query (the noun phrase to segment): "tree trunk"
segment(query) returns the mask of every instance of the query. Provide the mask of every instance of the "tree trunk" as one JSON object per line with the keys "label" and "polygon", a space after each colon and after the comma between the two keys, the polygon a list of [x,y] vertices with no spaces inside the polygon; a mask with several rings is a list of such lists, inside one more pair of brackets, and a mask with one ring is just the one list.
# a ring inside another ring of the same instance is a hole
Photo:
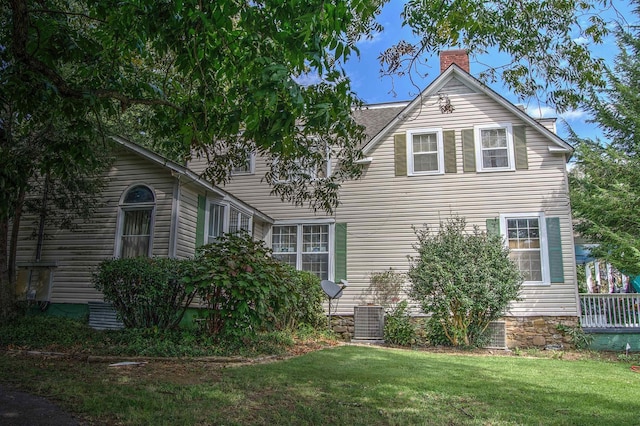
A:
{"label": "tree trunk", "polygon": [[12,272],[10,271],[16,267],[12,268],[9,261],[9,234],[8,217],[0,222],[0,324],[8,322],[16,316],[17,312],[15,301],[15,285]]}

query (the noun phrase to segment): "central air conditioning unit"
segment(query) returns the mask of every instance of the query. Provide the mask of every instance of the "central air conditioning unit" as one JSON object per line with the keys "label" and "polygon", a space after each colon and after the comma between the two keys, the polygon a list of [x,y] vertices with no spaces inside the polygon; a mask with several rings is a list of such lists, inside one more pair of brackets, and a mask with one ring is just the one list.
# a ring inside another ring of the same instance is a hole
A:
{"label": "central air conditioning unit", "polygon": [[382,340],[384,336],[384,308],[381,306],[356,306],[354,309],[354,339],[367,340]]}
{"label": "central air conditioning unit", "polygon": [[506,323],[503,321],[491,321],[489,325],[485,331],[485,334],[488,338],[488,342],[485,347],[489,349],[507,349],[506,336]]}

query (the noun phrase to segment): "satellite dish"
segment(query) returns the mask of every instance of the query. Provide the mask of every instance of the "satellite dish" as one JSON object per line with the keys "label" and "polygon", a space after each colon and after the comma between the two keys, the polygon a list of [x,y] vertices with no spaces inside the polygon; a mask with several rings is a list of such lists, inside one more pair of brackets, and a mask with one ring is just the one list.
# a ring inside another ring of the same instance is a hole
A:
{"label": "satellite dish", "polygon": [[[347,282],[345,280],[341,280],[342,284],[336,284],[335,282],[328,280],[321,280],[321,287],[329,299],[329,304],[328,327],[331,331],[331,324],[332,302],[333,299],[339,299],[343,294],[343,289],[347,286]],[[337,310],[337,303],[336,308]]]}
{"label": "satellite dish", "polygon": [[323,290],[327,295],[329,299],[337,299],[341,297],[343,293],[344,286],[341,286],[329,280],[322,280],[320,284]]}

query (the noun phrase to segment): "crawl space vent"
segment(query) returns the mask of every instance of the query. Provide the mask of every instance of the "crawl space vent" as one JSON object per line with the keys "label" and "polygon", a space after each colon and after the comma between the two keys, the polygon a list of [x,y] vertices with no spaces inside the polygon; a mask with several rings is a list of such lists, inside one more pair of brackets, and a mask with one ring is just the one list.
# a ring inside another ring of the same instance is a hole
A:
{"label": "crawl space vent", "polygon": [[383,339],[384,321],[384,310],[382,306],[356,306],[354,309],[354,339],[373,340],[379,340]]}
{"label": "crawl space vent", "polygon": [[489,340],[485,347],[493,349],[506,349],[506,323],[503,321],[492,321],[489,325],[485,332]]}
{"label": "crawl space vent", "polygon": [[112,330],[124,328],[124,325],[117,317],[116,311],[110,303],[98,302],[88,302],[89,308],[89,326],[98,330]]}

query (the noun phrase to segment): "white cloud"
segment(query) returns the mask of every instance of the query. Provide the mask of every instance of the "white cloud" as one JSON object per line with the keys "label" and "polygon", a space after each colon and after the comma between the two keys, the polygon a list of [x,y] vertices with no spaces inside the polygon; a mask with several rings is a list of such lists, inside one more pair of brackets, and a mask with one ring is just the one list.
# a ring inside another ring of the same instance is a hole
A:
{"label": "white cloud", "polygon": [[560,117],[567,121],[583,120],[588,117],[588,113],[583,110],[572,110],[564,112],[559,115],[555,109],[547,106],[540,106],[538,107],[528,107],[526,111],[531,117],[539,119],[540,118],[547,118]]}
{"label": "white cloud", "polygon": [[586,111],[582,110],[571,110],[561,114],[561,117],[568,121],[578,120],[582,120],[588,117],[588,113]]}
{"label": "white cloud", "polygon": [[293,76],[294,81],[299,84],[303,86],[309,86],[313,85],[318,84],[322,81],[321,77],[316,74],[302,74],[304,75],[297,76]]}
{"label": "white cloud", "polygon": [[375,32],[371,34],[370,33],[369,37],[365,36],[363,36],[355,43],[360,46],[374,44],[382,40],[383,32]]}
{"label": "white cloud", "polygon": [[580,36],[582,37],[580,37],[573,39],[574,42],[580,45],[584,45],[588,44],[589,40],[587,38]]}

